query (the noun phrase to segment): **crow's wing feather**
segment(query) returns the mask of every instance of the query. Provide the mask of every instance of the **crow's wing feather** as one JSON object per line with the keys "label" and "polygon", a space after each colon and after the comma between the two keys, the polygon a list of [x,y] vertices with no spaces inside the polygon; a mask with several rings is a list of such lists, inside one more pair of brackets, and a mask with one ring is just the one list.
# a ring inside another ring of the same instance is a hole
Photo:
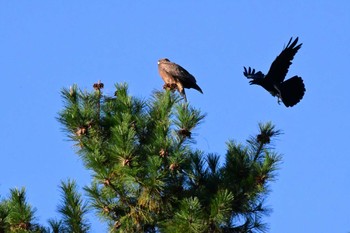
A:
{"label": "crow's wing feather", "polygon": [[260,71],[256,72],[255,73],[255,69],[253,69],[250,67],[248,67],[248,70],[245,66],[244,69],[244,73],[243,71],[244,76],[248,78],[249,79],[264,78],[265,75]]}
{"label": "crow's wing feather", "polygon": [[297,45],[298,40],[298,36],[292,43],[292,37],[290,40],[287,45],[282,51],[276,58],[271,65],[271,66],[266,76],[266,79],[274,83],[279,83],[283,82],[288,71],[289,67],[292,63],[291,61],[292,61],[294,57],[297,52],[301,47],[302,44]]}

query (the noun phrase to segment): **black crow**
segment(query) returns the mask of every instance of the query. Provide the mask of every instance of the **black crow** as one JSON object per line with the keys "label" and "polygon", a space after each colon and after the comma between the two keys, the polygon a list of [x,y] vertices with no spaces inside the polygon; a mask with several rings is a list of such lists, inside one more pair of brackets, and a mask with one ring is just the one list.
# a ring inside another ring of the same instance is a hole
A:
{"label": "black crow", "polygon": [[261,86],[265,89],[270,92],[272,96],[277,96],[278,102],[282,101],[286,107],[291,107],[297,104],[304,96],[305,88],[302,78],[298,76],[294,76],[288,80],[284,81],[286,75],[294,57],[298,50],[301,48],[302,44],[297,45],[298,37],[292,42],[292,37],[286,46],[273,62],[266,76],[261,71],[255,72],[255,69],[249,68],[244,67],[243,75],[249,79],[253,79],[248,83],[252,84],[256,84]]}

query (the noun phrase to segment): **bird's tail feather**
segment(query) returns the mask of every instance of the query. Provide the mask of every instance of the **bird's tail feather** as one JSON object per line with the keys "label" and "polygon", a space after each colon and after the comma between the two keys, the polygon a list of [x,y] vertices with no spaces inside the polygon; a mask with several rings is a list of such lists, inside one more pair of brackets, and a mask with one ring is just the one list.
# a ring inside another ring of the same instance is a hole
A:
{"label": "bird's tail feather", "polygon": [[298,103],[303,97],[305,92],[305,86],[301,77],[295,76],[293,76],[293,77],[283,82],[279,88],[281,93],[281,98],[286,107],[291,107]]}
{"label": "bird's tail feather", "polygon": [[203,92],[201,88],[196,84],[194,84],[192,88],[196,89],[198,91],[203,94]]}

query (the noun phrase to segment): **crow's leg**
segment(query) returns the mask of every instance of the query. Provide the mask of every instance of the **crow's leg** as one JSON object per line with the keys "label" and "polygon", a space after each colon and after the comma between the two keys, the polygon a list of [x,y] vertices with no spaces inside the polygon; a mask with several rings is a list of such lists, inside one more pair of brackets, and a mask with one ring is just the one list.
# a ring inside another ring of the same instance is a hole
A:
{"label": "crow's leg", "polygon": [[281,92],[277,85],[274,85],[274,87],[277,92],[276,97],[277,95],[278,100],[278,104],[281,104],[279,103],[283,102]]}
{"label": "crow's leg", "polygon": [[278,101],[279,106],[282,101],[280,97],[278,96],[277,95]]}

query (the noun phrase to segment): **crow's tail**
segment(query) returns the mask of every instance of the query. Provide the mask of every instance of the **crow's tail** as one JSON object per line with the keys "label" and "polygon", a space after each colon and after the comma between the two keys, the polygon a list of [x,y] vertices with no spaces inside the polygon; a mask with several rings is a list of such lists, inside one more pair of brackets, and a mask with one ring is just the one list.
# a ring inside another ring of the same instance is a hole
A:
{"label": "crow's tail", "polygon": [[295,76],[293,76],[293,77],[285,81],[281,84],[279,88],[280,90],[282,102],[284,103],[286,107],[291,107],[297,104],[303,98],[305,91],[305,86],[301,77]]}

